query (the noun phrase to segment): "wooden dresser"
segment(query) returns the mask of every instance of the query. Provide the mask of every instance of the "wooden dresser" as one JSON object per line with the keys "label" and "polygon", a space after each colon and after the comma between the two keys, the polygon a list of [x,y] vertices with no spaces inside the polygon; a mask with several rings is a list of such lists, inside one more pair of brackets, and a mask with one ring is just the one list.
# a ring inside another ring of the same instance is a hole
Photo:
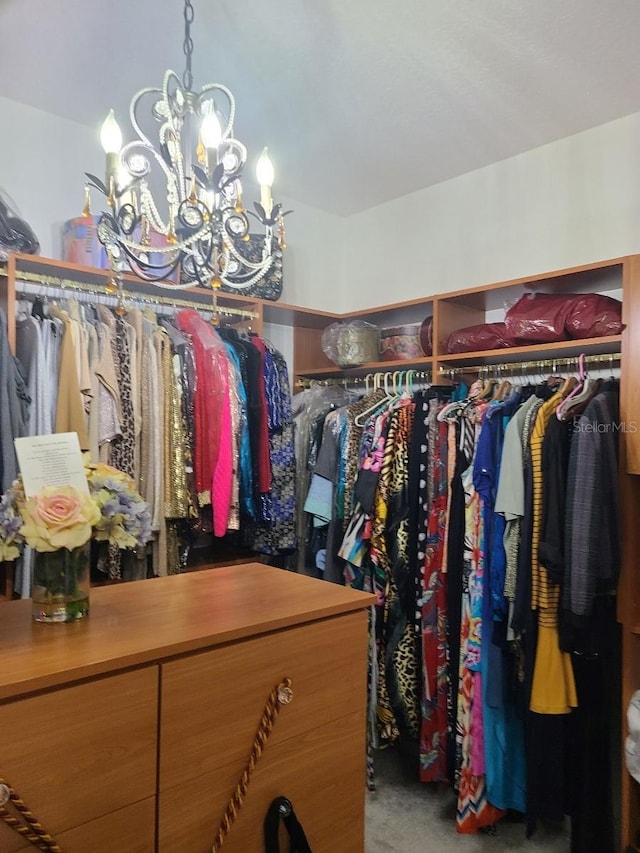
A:
{"label": "wooden dresser", "polygon": [[[364,846],[365,739],[367,661],[367,611],[373,596],[254,563],[92,590],[90,618],[83,624],[43,625],[31,622],[29,600],[6,603],[0,609],[0,777],[12,785],[66,853],[209,853],[228,800],[244,768],[269,692],[286,676],[292,680],[293,702],[283,706],[253,777],[243,807],[224,844],[223,853],[263,853],[262,822],[270,801],[280,794],[291,798],[314,853],[358,853]],[[36,850],[0,820],[0,852]]]}

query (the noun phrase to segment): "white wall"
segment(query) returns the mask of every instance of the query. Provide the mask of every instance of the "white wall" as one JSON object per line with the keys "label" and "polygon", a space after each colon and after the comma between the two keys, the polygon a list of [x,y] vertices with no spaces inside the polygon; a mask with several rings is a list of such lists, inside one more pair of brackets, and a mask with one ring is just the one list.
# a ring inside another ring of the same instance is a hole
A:
{"label": "white wall", "polygon": [[341,310],[354,310],[465,287],[469,287],[628,254],[640,252],[640,112],[624,118],[531,151],[364,212],[348,219],[343,271],[344,283]]}
{"label": "white wall", "polygon": [[284,284],[282,302],[329,311],[340,310],[335,306],[341,297],[339,283],[343,261],[342,250],[346,220],[292,200],[276,198],[283,203],[284,209],[295,211],[285,218],[287,248],[284,255]]}
{"label": "white wall", "polygon": [[0,96],[0,187],[10,195],[23,217],[34,230],[40,242],[40,255],[60,258],[60,227],[62,222],[80,214],[84,203],[85,171],[101,175],[104,167],[104,158],[97,134],[85,126],[21,104]]}

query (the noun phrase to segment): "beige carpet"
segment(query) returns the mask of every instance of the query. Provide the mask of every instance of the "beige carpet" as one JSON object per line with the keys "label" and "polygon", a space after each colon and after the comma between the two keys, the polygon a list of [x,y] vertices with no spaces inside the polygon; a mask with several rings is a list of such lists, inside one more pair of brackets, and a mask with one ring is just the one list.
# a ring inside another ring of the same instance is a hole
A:
{"label": "beige carpet", "polygon": [[367,795],[365,853],[470,853],[509,853],[519,851],[532,853],[570,853],[570,841],[567,826],[540,826],[532,839],[526,840],[524,824],[506,820],[500,821],[496,826],[496,834],[492,836],[484,834],[465,836],[455,833],[455,798],[451,791],[441,786],[423,785],[403,772],[398,756],[391,751],[382,751],[376,757],[376,791]]}

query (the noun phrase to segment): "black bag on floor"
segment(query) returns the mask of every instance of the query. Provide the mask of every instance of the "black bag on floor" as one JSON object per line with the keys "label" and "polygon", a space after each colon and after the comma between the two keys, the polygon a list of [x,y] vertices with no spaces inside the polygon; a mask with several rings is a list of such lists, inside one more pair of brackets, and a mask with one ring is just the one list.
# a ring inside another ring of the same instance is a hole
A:
{"label": "black bag on floor", "polygon": [[303,829],[296,816],[291,802],[286,797],[278,797],[271,802],[264,821],[265,853],[280,853],[279,838],[278,840],[280,820],[282,820],[288,832],[290,841],[288,853],[312,853]]}

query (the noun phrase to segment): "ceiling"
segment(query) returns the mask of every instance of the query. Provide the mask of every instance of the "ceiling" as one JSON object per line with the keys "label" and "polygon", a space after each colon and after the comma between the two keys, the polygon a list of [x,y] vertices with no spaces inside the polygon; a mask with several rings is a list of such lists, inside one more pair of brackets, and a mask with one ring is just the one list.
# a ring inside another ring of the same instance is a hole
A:
{"label": "ceiling", "polygon": [[[541,145],[640,110],[640,0],[269,0],[195,0],[193,73],[196,87],[208,82],[226,83],[237,99],[236,136],[248,146],[252,163],[266,144],[276,165],[275,192],[339,215],[349,215]],[[0,0],[0,95],[97,128],[112,105],[125,128],[129,99],[140,87],[160,85],[165,68],[183,73],[183,0]]]}

